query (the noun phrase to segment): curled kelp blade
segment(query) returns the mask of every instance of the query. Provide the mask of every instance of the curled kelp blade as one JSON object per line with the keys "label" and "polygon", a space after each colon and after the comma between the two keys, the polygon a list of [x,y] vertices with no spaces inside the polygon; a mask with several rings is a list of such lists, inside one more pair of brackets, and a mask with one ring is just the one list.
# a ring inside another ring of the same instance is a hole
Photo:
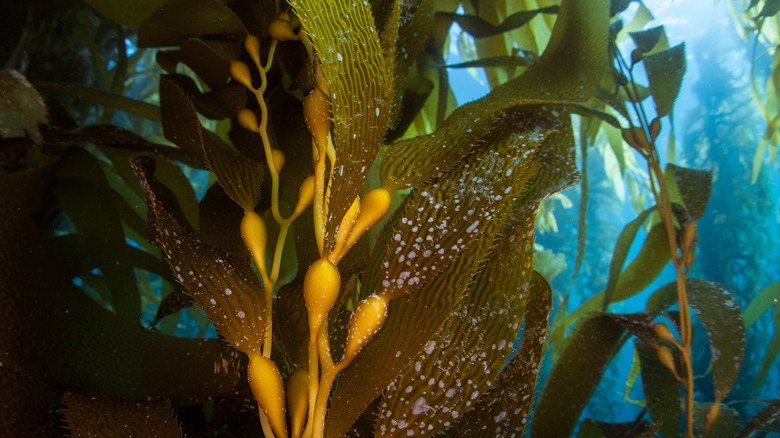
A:
{"label": "curled kelp blade", "polygon": [[457,165],[495,124],[502,113],[511,107],[532,104],[583,103],[595,95],[602,78],[607,72],[608,4],[607,0],[591,0],[587,1],[563,1],[549,44],[540,59],[521,76],[497,87],[485,97],[460,107],[453,113],[436,133],[399,142],[390,146],[382,161],[381,174],[382,185],[390,189],[400,189],[417,186],[424,182],[440,176]]}
{"label": "curled kelp blade", "polygon": [[530,414],[539,371],[541,365],[544,345],[547,338],[547,329],[552,303],[552,292],[550,286],[540,274],[534,273],[532,277],[525,308],[524,325],[520,347],[506,366],[500,373],[490,388],[456,424],[445,432],[444,437],[476,436],[480,434],[487,436],[521,436]]}
{"label": "curled kelp blade", "polygon": [[332,194],[327,221],[325,243],[326,251],[332,247],[335,237],[335,230],[357,195],[383,142],[390,120],[394,86],[391,57],[385,56],[369,2],[346,0],[292,0],[291,3],[316,49],[329,88],[333,126],[331,132],[336,152],[336,160],[330,190]]}
{"label": "curled kelp blade", "polygon": [[205,244],[187,230],[169,211],[176,201],[153,177],[155,162],[147,157],[137,157],[132,164],[145,192],[150,212],[149,218],[152,240],[163,248],[167,260],[179,282],[186,288],[195,302],[209,317],[223,337],[240,351],[247,353],[259,353],[266,327],[264,298],[259,281],[247,264],[231,254],[217,250]]}
{"label": "curled kelp blade", "polygon": [[65,398],[65,421],[71,437],[131,437],[135,436],[178,437],[184,436],[169,403],[161,402],[126,400],[118,398],[94,396],[84,394],[68,393]]}

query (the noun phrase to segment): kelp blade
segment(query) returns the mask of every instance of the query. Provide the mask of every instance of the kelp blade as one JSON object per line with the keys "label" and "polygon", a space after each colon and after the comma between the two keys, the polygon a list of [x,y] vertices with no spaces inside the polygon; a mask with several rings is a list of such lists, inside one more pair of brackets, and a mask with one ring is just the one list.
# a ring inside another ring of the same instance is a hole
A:
{"label": "kelp blade", "polygon": [[332,194],[327,221],[325,248],[331,248],[335,240],[335,230],[354,199],[363,183],[384,139],[390,120],[394,86],[392,56],[385,56],[369,3],[365,1],[339,0],[292,0],[291,3],[317,51],[329,89],[332,112],[333,127],[331,131],[336,152],[336,161],[330,189]]}

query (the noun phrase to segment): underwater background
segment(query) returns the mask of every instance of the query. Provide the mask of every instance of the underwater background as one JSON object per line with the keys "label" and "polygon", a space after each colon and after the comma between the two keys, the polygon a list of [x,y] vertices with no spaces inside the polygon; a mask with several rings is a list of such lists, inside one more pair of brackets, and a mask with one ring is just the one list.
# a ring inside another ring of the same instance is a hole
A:
{"label": "underwater background", "polygon": [[[21,174],[46,186],[33,217],[42,242],[58,268],[80,294],[145,331],[192,339],[215,339],[225,332],[184,291],[146,226],[156,204],[150,168],[129,161],[139,155],[162,154],[157,172],[181,208],[181,222],[198,223],[205,242],[231,253],[245,252],[240,240],[220,237],[241,215],[230,192],[215,194],[219,172],[194,159],[177,140],[189,123],[237,145],[229,150],[263,163],[266,159],[242,149],[236,113],[247,104],[246,89],[224,87],[231,72],[213,59],[240,58],[238,43],[205,51],[188,40],[192,35],[225,43],[232,27],[220,24],[206,34],[196,28],[209,19],[182,15],[181,22],[138,30],[159,2],[149,1],[118,8],[109,1],[5,2],[0,20],[1,90],[27,90],[0,104],[0,161],[6,192],[14,194]],[[655,113],[660,92],[647,81],[643,64],[633,58],[638,42],[615,24],[640,32],[664,27],[655,37],[668,51],[682,46],[663,80],[672,83],[678,73],[679,92],[656,132],[646,123],[661,165],[710,171],[695,181],[697,197],[706,192],[703,215],[684,214],[696,224],[695,259],[685,274],[726,291],[739,308],[739,326],[744,325],[744,353],[736,361],[730,388],[722,397],[712,370],[718,351],[694,308],[690,352],[696,405],[696,436],[702,436],[708,406],[721,404],[722,421],[711,436],[780,436],[780,188],[780,162],[775,159],[780,123],[780,2],[769,0],[610,1],[612,42],[631,63],[632,82],[641,86],[632,110]],[[572,328],[587,310],[624,315],[648,312],[656,292],[678,279],[674,264],[640,260],[640,252],[661,219],[643,213],[655,204],[648,164],[620,130],[641,118],[608,108],[614,100],[597,108],[603,120],[616,120],[620,127],[588,128],[593,113],[572,111],[571,122],[579,175],[577,185],[545,192],[535,219],[534,268],[549,282],[552,304],[543,356],[532,393],[536,405],[575,332]],[[480,99],[537,63],[551,34],[560,1],[461,1],[430,2],[440,48],[417,48],[421,55],[407,81],[404,107],[417,110],[385,139],[400,142],[435,131],[457,108]],[[1,436],[59,436],[66,428],[75,436],[88,436],[77,407],[62,408],[104,384],[106,398],[144,399],[119,380],[93,385],[80,376],[69,380],[54,368],[39,371],[15,355],[27,326],[19,322],[3,340],[0,367],[5,392],[0,430],[29,430],[39,421],[37,432]],[[595,390],[581,390],[586,404],[572,415],[579,436],[657,436],[659,425],[640,372],[641,337],[621,334],[594,381]],[[194,407],[156,394],[150,412],[173,412],[183,436],[258,436],[257,408],[246,389],[238,396],[216,402],[208,395]],[[293,57],[305,58],[306,51],[283,42],[278,70],[269,70],[271,112],[287,118],[286,105],[299,103],[316,82],[309,77],[313,67]],[[649,280],[638,290],[602,307],[588,300],[611,286],[634,259],[640,277],[647,262]],[[230,8],[239,16],[257,16],[244,25],[248,30],[267,35],[266,1],[200,1],[198,7]],[[0,285],[10,291],[56,284],[30,267],[14,270],[5,266]],[[282,240],[287,256],[281,262],[280,287],[296,284],[303,276],[307,253]],[[176,109],[195,107],[194,117],[159,114],[165,85],[191,97],[219,91],[196,103],[177,103]],[[4,318],[45,320],[45,314],[25,310],[27,302],[6,291]],[[221,340],[218,354],[225,374],[239,374],[245,387],[246,364]],[[534,14],[511,29],[446,15],[502,18],[526,9]],[[272,136],[293,143],[304,124],[299,115],[287,125],[274,126]],[[5,241],[4,262],[26,251],[27,237]],[[678,308],[675,300],[657,320],[674,327]],[[108,421],[128,421],[104,406],[94,409]],[[455,433],[451,436],[504,436],[467,429]],[[171,0],[168,11],[186,11],[188,2]],[[518,40],[496,51],[495,37]],[[531,427],[524,429],[524,436],[552,436]],[[376,413],[357,422],[371,431]],[[359,287],[346,306],[351,312],[361,296]],[[279,368],[286,379],[294,367],[291,360]],[[41,416],[20,419],[28,405]],[[534,412],[524,412],[523,424],[534,424]],[[288,241],[300,241],[305,232],[295,229]],[[600,423],[631,425],[617,432]],[[181,365],[167,359],[161,366],[170,371]],[[11,222],[11,210],[2,210],[4,227]],[[309,161],[286,152],[288,163]],[[236,384],[225,376],[214,388]],[[378,232],[368,235],[374,245],[384,237]],[[264,179],[263,196],[275,189]],[[18,281],[38,275],[43,283]],[[270,242],[281,233],[269,226]],[[367,181],[380,181],[376,168]],[[522,329],[513,345],[521,349]],[[258,208],[271,213],[262,197]],[[56,155],[58,170],[48,168]],[[275,358],[294,353],[274,351]]]}

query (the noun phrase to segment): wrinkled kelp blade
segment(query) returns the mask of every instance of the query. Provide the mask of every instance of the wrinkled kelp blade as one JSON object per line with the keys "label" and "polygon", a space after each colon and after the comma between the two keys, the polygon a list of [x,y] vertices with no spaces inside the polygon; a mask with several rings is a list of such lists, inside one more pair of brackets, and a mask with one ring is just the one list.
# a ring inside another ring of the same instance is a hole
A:
{"label": "wrinkled kelp blade", "polygon": [[135,436],[160,437],[182,437],[182,432],[168,403],[128,400],[71,393],[66,396],[65,421],[71,436],[78,437],[131,437]]}
{"label": "wrinkled kelp blade", "polygon": [[492,235],[483,234],[479,240],[463,252],[436,277],[412,295],[391,302],[386,323],[373,340],[367,344],[351,365],[343,371],[335,391],[326,422],[325,438],[335,438],[343,436],[364,409],[390,384],[397,374],[407,366],[441,327],[467,288],[480,262],[488,252],[492,244]]}
{"label": "wrinkled kelp blade", "polygon": [[531,412],[531,406],[547,333],[548,320],[552,304],[552,295],[550,287],[541,275],[534,273],[528,295],[521,345],[485,395],[479,399],[474,405],[453,428],[445,432],[445,437],[478,436],[505,437],[521,436]]}
{"label": "wrinkled kelp blade", "polygon": [[406,205],[404,214],[390,243],[385,260],[381,283],[381,293],[394,297],[400,297],[411,292],[435,276],[462,251],[481,235],[489,224],[499,216],[499,211],[508,200],[522,192],[524,184],[535,171],[533,153],[543,143],[547,131],[529,129],[516,136],[511,136],[493,148],[481,150],[442,179],[422,187]]}
{"label": "wrinkled kelp blade", "polygon": [[[399,18],[397,34],[397,39],[394,43],[394,73],[396,90],[401,90],[418,87],[409,81],[410,70],[422,53],[428,40],[421,36],[430,34],[433,26],[433,10],[434,2],[429,0],[399,1]],[[395,92],[392,110],[391,126],[395,128],[399,123],[399,117],[410,103],[403,92]],[[387,53],[387,47],[388,34],[386,30],[383,34],[383,44]]]}
{"label": "wrinkled kelp blade", "polygon": [[203,151],[209,167],[216,176],[219,183],[227,195],[246,211],[253,211],[260,197],[264,172],[262,165],[249,159],[237,157],[229,152],[209,135],[205,135],[203,143]]}
{"label": "wrinkled kelp blade", "polygon": [[[441,326],[451,312],[492,245],[492,239],[508,218],[505,213],[521,215],[525,208],[534,212],[543,197],[569,184],[574,180],[572,132],[568,119],[551,124],[550,115],[556,111],[539,106],[513,111],[504,115],[504,128],[489,137],[488,145],[501,144],[507,140],[501,136],[523,138],[523,132],[549,131],[544,142],[533,155],[532,169],[538,166],[535,174],[538,178],[532,178],[514,210],[507,206],[502,217],[488,223],[488,229],[475,243],[468,247],[451,263],[445,266],[442,271],[410,296],[392,302],[387,323],[377,336],[345,371],[336,390],[329,417],[326,433],[329,437],[339,436],[346,431],[362,409],[386,388],[401,370],[407,367],[424,348]],[[394,238],[395,230],[384,235],[398,247],[403,248]],[[508,159],[522,155],[520,150],[501,157]],[[484,146],[480,154],[490,157],[490,147]],[[472,171],[471,167],[461,166],[462,171]],[[460,175],[448,175],[445,179],[462,177]],[[429,190],[430,186],[422,186],[419,191]],[[399,217],[395,222],[398,228],[402,223]]]}
{"label": "wrinkled kelp blade", "polygon": [[382,162],[381,179],[383,186],[392,189],[400,189],[416,186],[432,178],[437,178],[455,166],[497,122],[501,114],[512,106],[539,103],[585,102],[594,95],[607,68],[608,5],[606,0],[575,1],[567,0],[562,4],[551,39],[540,60],[521,76],[496,88],[484,98],[459,107],[436,133],[396,143],[389,148]]}
{"label": "wrinkled kelp blade", "polygon": [[534,415],[531,432],[533,437],[557,437],[570,436],[575,427],[580,415],[598,384],[607,365],[612,358],[621,338],[626,330],[643,338],[650,339],[652,320],[648,315],[640,314],[621,315],[596,312],[592,312],[582,318],[567,339],[560,357],[553,367],[547,382],[540,396]]}
{"label": "wrinkled kelp blade", "polygon": [[[490,387],[508,358],[521,321],[533,269],[533,233],[536,208],[526,209],[507,224],[483,270],[478,274],[468,292],[443,326],[437,337],[429,341],[413,361],[414,365],[406,368],[386,390],[377,425],[378,434],[413,433],[417,436],[432,436],[446,428],[472,407],[485,389]],[[407,410],[410,405],[412,410],[404,415],[404,423],[398,422],[392,413]]]}
{"label": "wrinkled kelp blade", "polygon": [[154,229],[152,241],[162,247],[178,281],[185,286],[198,306],[208,315],[219,331],[234,347],[246,353],[259,352],[262,344],[266,325],[264,296],[261,292],[261,285],[249,267],[235,256],[209,247],[194,236],[169,212],[174,202],[153,177],[154,161],[145,157],[138,157],[133,162],[133,166],[145,191],[150,211],[150,228]]}
{"label": "wrinkled kelp blade", "polygon": [[336,228],[353,201],[363,183],[383,141],[390,119],[394,85],[391,65],[384,55],[369,3],[364,1],[340,0],[292,0],[291,3],[317,51],[330,92],[333,125],[332,132],[336,155],[331,191],[333,195],[330,202],[326,233],[326,248],[330,248],[334,241]]}
{"label": "wrinkled kelp blade", "polygon": [[169,75],[161,77],[160,88],[164,134],[171,141],[187,151],[204,156],[209,167],[216,176],[220,184],[231,198],[245,210],[253,210],[260,196],[260,188],[263,177],[263,169],[261,164],[248,159],[236,156],[221,145],[217,137],[203,128],[191,99],[181,84],[187,79],[177,75]]}

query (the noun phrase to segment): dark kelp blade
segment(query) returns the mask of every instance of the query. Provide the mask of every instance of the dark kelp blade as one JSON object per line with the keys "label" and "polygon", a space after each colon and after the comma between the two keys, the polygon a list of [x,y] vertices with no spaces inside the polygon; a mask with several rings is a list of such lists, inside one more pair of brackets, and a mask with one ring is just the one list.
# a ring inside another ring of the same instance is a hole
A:
{"label": "dark kelp blade", "polygon": [[652,318],[645,314],[613,314],[598,312],[591,312],[583,317],[572,330],[563,347],[563,351],[554,366],[540,396],[534,415],[531,432],[532,437],[570,436],[583,410],[597,386],[605,369],[614,355],[622,337],[626,331],[650,342],[654,339],[652,332]]}
{"label": "dark kelp blade", "polygon": [[515,13],[507,17],[497,26],[493,25],[484,19],[478,16],[465,15],[453,13],[438,13],[437,15],[445,17],[458,24],[465,31],[470,34],[475,38],[483,38],[504,33],[524,25],[541,13],[550,14],[554,14],[558,12],[559,6],[550,6],[541,9],[521,11]]}
{"label": "dark kelp blade", "polygon": [[[706,437],[717,438],[730,438],[737,437],[742,427],[739,413],[732,407],[721,403],[718,407],[718,416],[714,423],[707,429]],[[712,406],[712,403],[694,403],[694,430],[702,434],[706,427],[706,419],[708,411]]]}
{"label": "dark kelp blade", "polygon": [[[169,400],[175,404],[202,402],[233,389],[239,380],[239,372],[234,364],[237,359],[235,350],[218,340],[176,338],[151,331],[134,321],[129,321],[98,305],[63,275],[43,243],[32,213],[41,211],[43,194],[48,192],[50,179],[45,171],[54,166],[45,166],[28,172],[19,172],[0,176],[0,204],[8,208],[0,218],[0,263],[4,268],[0,273],[0,317],[5,327],[0,333],[0,349],[3,353],[3,369],[11,369],[39,382],[50,382],[55,386],[76,392],[133,399]],[[29,382],[32,390],[39,391],[44,389]],[[0,380],[10,375],[2,373]]]}
{"label": "dark kelp blade", "polygon": [[68,393],[65,398],[66,407],[64,412],[66,426],[72,436],[128,437],[133,436],[182,437],[182,432],[169,403],[165,402],[138,401],[107,397],[93,396],[82,394]]}
{"label": "dark kelp blade", "polygon": [[652,438],[657,436],[657,427],[641,419],[632,422],[616,423],[609,423],[597,421],[589,419],[584,419],[576,438]]}
{"label": "dark kelp blade", "polygon": [[234,255],[217,250],[205,244],[194,236],[169,212],[174,202],[153,177],[154,161],[145,157],[137,157],[133,162],[133,166],[145,191],[150,211],[149,218],[153,241],[162,247],[176,278],[188,291],[197,305],[206,313],[222,335],[237,349],[246,353],[258,353],[262,344],[266,325],[265,314],[265,302],[258,279],[248,266]]}
{"label": "dark kelp blade", "polygon": [[[715,399],[719,402],[726,398],[737,380],[744,356],[745,340],[745,330],[741,311],[735,297],[720,284],[695,278],[688,278],[685,283],[689,304],[707,331],[711,353],[713,382]],[[659,313],[677,302],[676,283],[671,283],[655,291],[647,301],[646,310],[653,315]]]}
{"label": "dark kelp blade", "polygon": [[752,436],[754,433],[765,429],[780,418],[780,398],[771,401],[755,415],[741,431],[737,436],[737,438],[746,438]]}
{"label": "dark kelp blade", "polygon": [[533,273],[527,299],[521,345],[509,362],[500,373],[485,395],[479,398],[468,412],[450,429],[445,432],[444,437],[478,436],[522,436],[530,413],[546,338],[549,316],[552,304],[552,292],[550,287],[541,275]]}
{"label": "dark kelp blade", "polygon": [[133,269],[134,265],[127,260],[128,251],[123,248],[128,247],[122,224],[122,218],[117,208],[121,201],[119,194],[111,188],[96,157],[79,147],[72,147],[63,155],[52,190],[60,208],[65,210],[87,247],[94,257],[95,267],[99,268],[108,287],[106,299],[112,306],[116,313],[131,321],[137,321],[141,315],[141,299]]}
{"label": "dark kelp blade", "polygon": [[662,117],[671,114],[676,99],[679,93],[683,77],[686,69],[685,48],[684,43],[671,48],[643,57],[642,61],[646,70],[653,98],[655,102],[658,117]]}
{"label": "dark kelp blade", "polygon": [[216,0],[168,0],[165,5],[149,16],[138,27],[138,47],[153,47],[176,46],[182,45],[189,38],[210,35],[227,35],[235,37],[246,33],[243,23],[233,11],[225,4]]}
{"label": "dark kelp blade", "polygon": [[700,219],[704,213],[710,197],[713,181],[713,172],[709,170],[693,169],[679,166],[669,163],[666,168],[665,175],[673,202],[681,202],[685,207],[688,213],[694,221]]}
{"label": "dark kelp blade", "polygon": [[336,152],[336,160],[330,190],[333,195],[330,201],[325,240],[325,248],[330,250],[335,240],[335,230],[357,195],[382,144],[390,121],[394,84],[392,62],[384,54],[369,2],[346,0],[315,0],[311,1],[293,0],[291,3],[317,51],[329,89],[333,124],[331,132]]}
{"label": "dark kelp blade", "polygon": [[236,156],[221,145],[216,135],[203,128],[198,117],[198,114],[190,98],[181,85],[177,75],[169,75],[161,77],[160,90],[163,112],[163,127],[166,138],[184,149],[203,156],[212,171],[227,194],[246,211],[253,210],[260,196],[260,190],[263,178],[263,168],[261,164],[245,158]]}
{"label": "dark kelp blade", "polygon": [[635,346],[641,368],[642,386],[649,414],[655,423],[659,425],[659,431],[665,436],[679,436],[681,410],[680,385],[676,378],[667,367],[660,363],[655,349],[638,341]]}

